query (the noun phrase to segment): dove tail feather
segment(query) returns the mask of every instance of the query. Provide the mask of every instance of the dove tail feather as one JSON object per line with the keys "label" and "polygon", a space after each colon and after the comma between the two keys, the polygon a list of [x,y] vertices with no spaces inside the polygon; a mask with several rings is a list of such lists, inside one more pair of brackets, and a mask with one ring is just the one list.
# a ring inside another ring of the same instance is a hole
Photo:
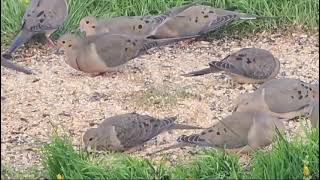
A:
{"label": "dove tail feather", "polygon": [[13,63],[8,61],[8,59],[2,58],[1,59],[1,66],[3,66],[10,69],[20,72],[22,72],[26,74],[32,74],[34,73],[30,70],[26,68]]}
{"label": "dove tail feather", "polygon": [[242,20],[254,20],[269,19],[275,19],[282,18],[284,17],[276,16],[260,16],[248,15],[246,14],[242,16],[239,16],[239,19]]}
{"label": "dove tail feather", "polygon": [[24,32],[26,31],[21,31],[14,40],[12,44],[10,46],[6,52],[7,54],[11,54],[18,48],[23,44],[25,43],[32,37],[32,33]]}
{"label": "dove tail feather", "polygon": [[172,125],[170,129],[205,129],[203,128],[198,126],[194,126],[190,125],[180,124],[177,123]]}
{"label": "dove tail feather", "polygon": [[216,68],[208,67],[210,68],[201,69],[203,70],[194,71],[184,74],[182,74],[182,76],[189,77],[195,76],[199,76],[212,73],[219,72],[220,70]]}

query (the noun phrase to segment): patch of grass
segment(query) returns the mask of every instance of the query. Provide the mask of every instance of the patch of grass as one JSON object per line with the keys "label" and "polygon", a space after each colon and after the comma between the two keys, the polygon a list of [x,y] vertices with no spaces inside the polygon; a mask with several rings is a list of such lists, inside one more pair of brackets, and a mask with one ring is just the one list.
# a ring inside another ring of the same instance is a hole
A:
{"label": "patch of grass", "polygon": [[188,92],[186,89],[182,88],[173,88],[175,89],[166,86],[162,87],[154,88],[147,89],[149,90],[136,92],[130,97],[132,97],[134,102],[140,107],[151,107],[160,108],[168,106],[175,106],[179,101],[184,100],[190,98],[195,98],[199,97],[198,95]]}
{"label": "patch of grass", "polygon": [[268,152],[263,152],[259,151],[254,154],[253,161],[252,165],[253,169],[249,176],[250,178],[259,179],[303,179],[304,177],[303,169],[305,164],[307,166],[310,172],[310,176],[314,179],[319,179],[319,130],[311,130],[313,131],[306,130],[306,137],[297,136],[290,144],[285,138],[280,138],[278,142],[273,145],[272,151]]}
{"label": "patch of grass", "polygon": [[[311,30],[318,29],[319,21],[319,0],[283,0],[279,1],[271,0],[203,0],[204,4],[208,4],[218,8],[234,9],[241,12],[264,16],[278,16],[283,18],[273,20],[253,21],[238,25],[241,23],[236,23],[231,27],[244,30],[251,32],[264,29],[281,28],[289,26],[302,26]],[[178,6],[192,2],[191,0],[129,0],[125,1],[113,0],[87,0],[83,1],[75,0],[69,0],[69,17],[64,26],[53,35],[56,37],[67,31],[73,31],[78,28],[78,25],[81,18],[88,15],[103,17],[145,15],[154,15],[159,14],[173,7]],[[6,0],[1,2],[1,43],[2,45],[10,43],[10,42],[18,32],[21,26],[21,21],[28,0]]]}
{"label": "patch of grass", "polygon": [[40,177],[42,177],[42,173],[40,167],[35,166],[33,167],[28,168],[22,171],[18,171],[14,169],[14,168],[7,164],[1,162],[1,179],[36,179]]}
{"label": "patch of grass", "polygon": [[239,161],[239,157],[235,155],[230,155],[223,151],[209,150],[211,151],[204,151],[200,153],[194,161],[189,164],[179,165],[173,170],[173,179],[229,179],[238,179],[242,177],[243,171],[238,162]]}
{"label": "patch of grass", "polygon": [[[306,130],[306,135],[302,140],[300,136],[295,137],[291,143],[284,139],[280,138],[273,145],[272,151],[259,151],[253,154],[251,161],[249,170],[244,168],[239,165],[239,156],[216,150],[206,150],[198,153],[186,162],[185,158],[176,165],[164,165],[164,162],[153,163],[149,160],[119,153],[107,153],[93,155],[89,155],[83,151],[75,149],[72,145],[70,139],[57,137],[53,137],[51,144],[43,146],[43,166],[45,171],[41,173],[41,177],[45,177],[49,179],[56,179],[57,175],[61,175],[64,179],[159,179],[163,180],[178,179],[305,179],[310,178],[315,179],[319,179],[319,130]],[[10,177],[16,179],[20,179],[40,177],[40,171],[30,171],[16,172],[6,166],[2,166],[1,173],[2,178]],[[304,175],[307,166],[309,174]]]}
{"label": "patch of grass", "polygon": [[88,155],[81,151],[76,151],[73,147],[69,139],[63,138],[54,137],[51,144],[47,145],[43,148],[43,163],[46,170],[45,175],[50,179],[57,179],[57,176],[60,175],[65,179],[105,179],[108,175],[108,173],[103,167],[99,166],[91,161],[90,160]]}
{"label": "patch of grass", "polygon": [[101,156],[94,157],[90,156],[86,153],[80,150],[75,150],[72,145],[70,140],[65,138],[54,137],[51,144],[44,147],[43,152],[43,163],[46,170],[45,176],[49,179],[56,179],[59,174],[64,179],[158,179],[162,176],[165,176],[165,172],[161,166],[159,168],[155,168],[148,160],[144,160],[122,154],[104,154]]}

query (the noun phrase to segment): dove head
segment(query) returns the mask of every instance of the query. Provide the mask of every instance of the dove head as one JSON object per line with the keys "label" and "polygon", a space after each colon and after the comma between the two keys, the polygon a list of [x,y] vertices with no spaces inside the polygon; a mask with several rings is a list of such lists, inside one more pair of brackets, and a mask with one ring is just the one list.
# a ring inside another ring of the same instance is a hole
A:
{"label": "dove head", "polygon": [[85,146],[86,151],[90,152],[91,150],[92,152],[92,148],[98,148],[94,146],[97,146],[97,142],[99,138],[99,133],[98,128],[91,128],[89,129],[85,132],[85,133],[83,137],[83,141]]}
{"label": "dove head", "polygon": [[80,30],[81,32],[85,32],[86,34],[86,36],[94,35],[95,34],[95,30],[97,25],[97,21],[98,22],[96,17],[91,16],[87,16],[83,18],[82,18],[80,22]]}
{"label": "dove head", "polygon": [[84,43],[83,39],[76,35],[74,34],[68,33],[62,36],[61,36],[57,42],[57,48],[58,54],[60,54],[66,52],[66,53],[71,51],[72,50],[82,47],[83,42]]}

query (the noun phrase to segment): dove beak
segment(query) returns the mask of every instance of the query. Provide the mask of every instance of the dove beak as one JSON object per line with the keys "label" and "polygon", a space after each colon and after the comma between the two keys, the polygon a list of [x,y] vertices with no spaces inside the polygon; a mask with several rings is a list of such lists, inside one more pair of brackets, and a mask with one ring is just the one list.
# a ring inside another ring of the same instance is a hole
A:
{"label": "dove beak", "polygon": [[64,54],[64,50],[63,50],[59,48],[57,48],[54,52],[54,54],[59,55],[60,55]]}

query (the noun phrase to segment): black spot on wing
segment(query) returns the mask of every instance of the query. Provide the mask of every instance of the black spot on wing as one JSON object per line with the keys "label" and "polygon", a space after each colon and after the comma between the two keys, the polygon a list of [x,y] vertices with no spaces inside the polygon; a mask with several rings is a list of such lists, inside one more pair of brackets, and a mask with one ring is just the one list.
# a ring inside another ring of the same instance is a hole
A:
{"label": "black spot on wing", "polygon": [[44,11],[42,11],[38,13],[36,17],[39,17],[44,14]]}

